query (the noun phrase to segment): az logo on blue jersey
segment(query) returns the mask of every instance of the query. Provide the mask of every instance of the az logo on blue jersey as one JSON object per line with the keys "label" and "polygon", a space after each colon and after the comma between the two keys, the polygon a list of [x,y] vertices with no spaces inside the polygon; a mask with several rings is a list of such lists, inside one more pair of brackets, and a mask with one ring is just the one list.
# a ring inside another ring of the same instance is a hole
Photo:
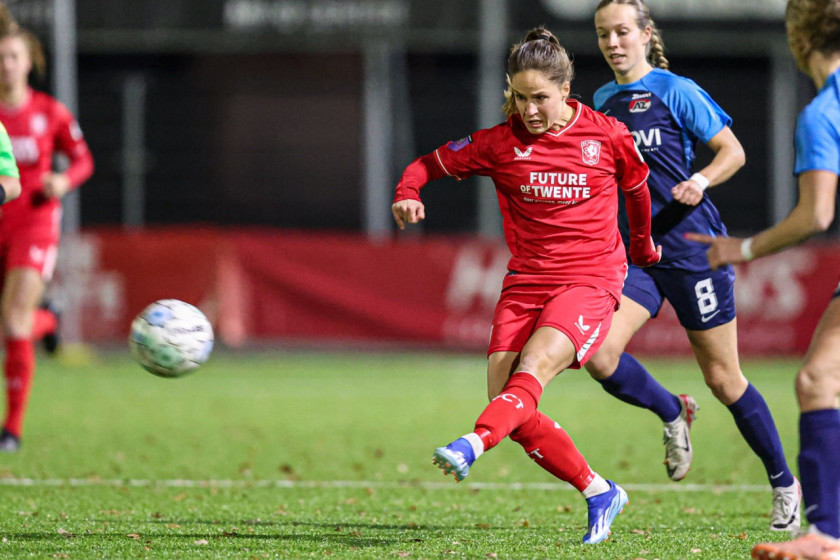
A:
{"label": "az logo on blue jersey", "polygon": [[651,105],[651,101],[648,97],[647,99],[640,99],[632,100],[629,105],[629,112],[634,113],[638,113],[647,111]]}

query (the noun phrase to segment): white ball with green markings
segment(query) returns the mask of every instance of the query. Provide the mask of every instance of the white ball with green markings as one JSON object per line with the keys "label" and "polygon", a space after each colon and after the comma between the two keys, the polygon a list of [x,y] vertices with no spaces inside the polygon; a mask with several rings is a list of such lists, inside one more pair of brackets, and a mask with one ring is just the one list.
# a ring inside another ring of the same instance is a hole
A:
{"label": "white ball with green markings", "polygon": [[144,369],[158,376],[170,378],[180,377],[193,372],[208,359],[213,349],[214,337],[212,326],[202,311],[191,304],[175,299],[162,299],[154,302],[141,311],[133,321],[129,338],[129,346],[133,357]]}

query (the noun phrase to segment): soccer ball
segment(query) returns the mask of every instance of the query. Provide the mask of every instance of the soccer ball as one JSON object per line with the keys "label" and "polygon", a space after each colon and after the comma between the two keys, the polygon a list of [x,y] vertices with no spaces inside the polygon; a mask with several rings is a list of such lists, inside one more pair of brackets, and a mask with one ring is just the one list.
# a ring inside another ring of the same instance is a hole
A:
{"label": "soccer ball", "polygon": [[144,369],[158,376],[169,378],[180,377],[194,371],[209,358],[213,348],[214,336],[211,325],[205,316],[197,307],[177,299],[162,299],[154,302],[141,311],[132,322],[129,345],[132,356]]}

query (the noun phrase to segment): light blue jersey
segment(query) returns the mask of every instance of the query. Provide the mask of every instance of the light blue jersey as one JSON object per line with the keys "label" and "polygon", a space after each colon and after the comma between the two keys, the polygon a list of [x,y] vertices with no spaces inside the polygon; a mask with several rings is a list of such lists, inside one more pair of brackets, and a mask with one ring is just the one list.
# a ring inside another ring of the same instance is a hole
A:
{"label": "light blue jersey", "polygon": [[830,76],[814,98],[801,112],[798,118],[795,136],[795,147],[796,155],[793,175],[797,176],[806,171],[821,170],[829,171],[840,177],[840,69]]}

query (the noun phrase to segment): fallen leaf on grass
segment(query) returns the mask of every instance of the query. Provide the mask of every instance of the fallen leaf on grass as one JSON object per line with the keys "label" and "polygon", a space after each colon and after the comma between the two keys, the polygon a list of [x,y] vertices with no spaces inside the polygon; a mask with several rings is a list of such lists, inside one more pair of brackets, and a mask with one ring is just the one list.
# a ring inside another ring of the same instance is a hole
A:
{"label": "fallen leaf on grass", "polygon": [[205,545],[209,544],[209,541],[205,539],[201,539],[194,542],[194,544],[199,545]]}

